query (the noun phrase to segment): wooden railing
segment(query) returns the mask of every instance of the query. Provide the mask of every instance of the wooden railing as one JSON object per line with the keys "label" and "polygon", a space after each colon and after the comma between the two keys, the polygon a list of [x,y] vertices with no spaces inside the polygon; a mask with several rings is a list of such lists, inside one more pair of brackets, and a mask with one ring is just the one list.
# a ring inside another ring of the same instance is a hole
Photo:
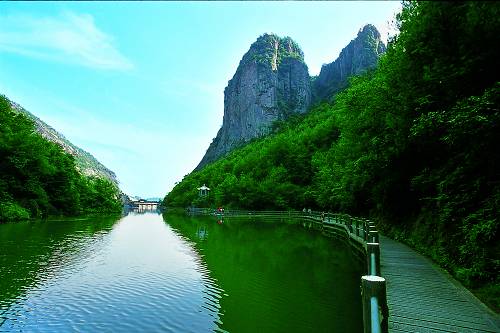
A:
{"label": "wooden railing", "polygon": [[314,211],[261,211],[239,210],[225,210],[221,211],[216,209],[200,208],[189,208],[188,213],[192,215],[213,215],[220,218],[225,217],[251,217],[274,218],[290,218],[308,220],[318,225],[325,231],[332,230],[339,231],[346,235],[351,244],[362,251],[366,257],[366,275],[361,276],[361,292],[363,308],[363,324],[365,333],[369,333],[388,332],[388,320],[389,314],[386,295],[386,281],[382,276],[380,264],[380,251],[379,236],[375,223],[367,219],[352,217],[346,214],[339,214]]}

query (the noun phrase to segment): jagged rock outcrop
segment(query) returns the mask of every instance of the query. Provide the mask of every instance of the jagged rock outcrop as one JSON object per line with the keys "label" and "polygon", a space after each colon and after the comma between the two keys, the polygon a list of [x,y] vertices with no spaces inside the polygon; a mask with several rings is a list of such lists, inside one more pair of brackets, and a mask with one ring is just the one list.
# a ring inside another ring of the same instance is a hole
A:
{"label": "jagged rock outcrop", "polygon": [[348,85],[348,78],[353,75],[359,74],[368,69],[375,67],[380,56],[385,52],[386,48],[377,29],[373,25],[369,24],[359,30],[356,38],[351,41],[341,52],[338,58],[332,63],[323,65],[320,73],[313,83],[313,100],[316,101],[326,99],[343,89]]}
{"label": "jagged rock outcrop", "polygon": [[341,52],[338,58],[332,63],[323,65],[319,76],[312,80],[309,76],[302,52],[297,44],[289,37],[281,38],[272,34],[266,34],[258,38],[241,60],[236,72],[224,92],[224,116],[222,126],[195,171],[223,156],[235,148],[252,139],[268,133],[273,121],[285,119],[292,114],[306,112],[311,103],[329,98],[347,86],[349,77],[361,73],[367,69],[375,67],[380,56],[387,49],[380,38],[380,34],[374,26],[369,24],[362,28],[357,35]]}
{"label": "jagged rock outcrop", "polygon": [[224,112],[223,123],[215,138],[209,147],[205,155],[195,170],[217,159],[243,143],[269,132],[270,126],[274,121],[284,119],[293,113],[306,113],[311,101],[311,85],[307,67],[304,62],[303,53],[298,45],[289,37],[281,38],[272,34],[265,34],[257,39],[251,46],[240,62],[236,72],[224,92]]}
{"label": "jagged rock outcrop", "polygon": [[93,156],[89,153],[73,144],[65,138],[65,137],[50,126],[15,102],[8,100],[14,110],[23,114],[33,121],[37,132],[48,140],[57,144],[66,152],[75,157],[76,167],[83,174],[89,176],[93,176],[107,179],[118,186],[118,181],[115,173],[107,168],[102,164]]}

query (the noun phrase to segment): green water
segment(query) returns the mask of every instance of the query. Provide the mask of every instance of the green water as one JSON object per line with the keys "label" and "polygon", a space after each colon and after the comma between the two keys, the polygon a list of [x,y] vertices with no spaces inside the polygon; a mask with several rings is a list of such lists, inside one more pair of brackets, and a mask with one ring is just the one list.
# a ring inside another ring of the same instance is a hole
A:
{"label": "green water", "polygon": [[122,218],[105,218],[8,224],[0,225],[0,332],[207,332],[218,331],[241,332],[362,332],[359,285],[362,267],[345,245],[300,225],[257,220],[226,220],[220,224],[213,218],[191,218],[184,216],[163,216],[156,214],[131,214]]}

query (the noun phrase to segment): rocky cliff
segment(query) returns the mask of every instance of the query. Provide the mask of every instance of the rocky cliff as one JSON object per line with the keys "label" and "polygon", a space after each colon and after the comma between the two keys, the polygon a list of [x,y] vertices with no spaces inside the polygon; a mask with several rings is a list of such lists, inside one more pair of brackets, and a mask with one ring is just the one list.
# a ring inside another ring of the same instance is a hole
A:
{"label": "rocky cliff", "polygon": [[90,176],[94,176],[108,179],[113,183],[118,186],[118,181],[114,172],[108,169],[89,153],[73,144],[65,138],[65,137],[50,126],[15,102],[10,101],[13,109],[25,115],[34,122],[36,130],[46,139],[57,144],[65,151],[75,157],[76,166],[79,171],[85,175]]}
{"label": "rocky cliff", "polygon": [[195,171],[223,156],[238,146],[252,139],[267,134],[273,121],[285,119],[292,114],[306,112],[311,102],[327,99],[347,86],[349,77],[360,73],[375,66],[380,56],[386,49],[380,38],[380,34],[373,25],[367,25],[358,32],[358,36],[346,46],[335,61],[322,67],[320,75],[311,81],[301,48],[289,37],[281,38],[272,34],[265,34],[257,39],[243,57],[233,77],[229,82],[224,92],[224,111],[223,124],[208,149]]}
{"label": "rocky cliff", "polygon": [[289,37],[281,38],[272,34],[264,34],[257,39],[243,57],[233,77],[229,82],[224,92],[224,114],[222,126],[196,169],[200,168],[224,155],[239,145],[261,135],[268,133],[270,126],[274,121],[287,118],[290,114],[306,112],[311,102],[311,86],[307,67],[304,61],[303,53],[298,45]]}
{"label": "rocky cliff", "polygon": [[368,69],[375,67],[380,56],[385,52],[386,48],[381,40],[379,31],[372,25],[368,24],[359,31],[356,38],[351,41],[341,52],[338,58],[332,63],[323,65],[320,74],[313,82],[313,97],[314,101],[327,99],[347,86],[349,77],[353,75],[359,74]]}

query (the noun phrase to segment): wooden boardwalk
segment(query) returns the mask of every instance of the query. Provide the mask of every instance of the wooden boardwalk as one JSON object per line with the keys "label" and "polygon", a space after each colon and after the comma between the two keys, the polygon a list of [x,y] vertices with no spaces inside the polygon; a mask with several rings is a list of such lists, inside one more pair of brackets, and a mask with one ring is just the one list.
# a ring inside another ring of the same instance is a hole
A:
{"label": "wooden boardwalk", "polygon": [[387,297],[389,309],[389,332],[493,332],[500,333],[500,317],[488,309],[467,290],[449,275],[430,261],[407,246],[385,237],[380,236],[380,243],[382,276],[387,280]]}

